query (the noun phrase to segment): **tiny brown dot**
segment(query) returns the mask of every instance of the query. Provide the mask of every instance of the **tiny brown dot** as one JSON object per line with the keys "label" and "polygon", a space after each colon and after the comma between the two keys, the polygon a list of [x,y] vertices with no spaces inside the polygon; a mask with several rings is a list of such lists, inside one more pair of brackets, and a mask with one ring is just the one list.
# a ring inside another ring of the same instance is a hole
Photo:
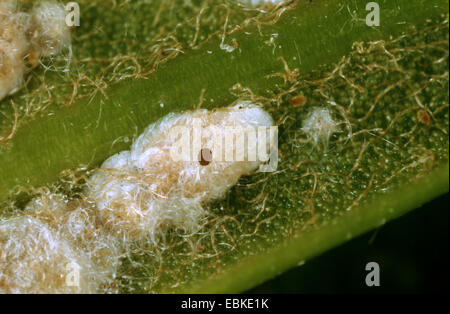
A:
{"label": "tiny brown dot", "polygon": [[294,107],[300,107],[305,105],[307,101],[307,97],[306,97],[302,95],[299,95],[290,99],[289,100],[289,104]]}
{"label": "tiny brown dot", "polygon": [[420,122],[424,124],[428,125],[431,121],[430,115],[424,110],[419,110],[417,113],[417,117],[419,121]]}
{"label": "tiny brown dot", "polygon": [[212,152],[211,150],[207,148],[204,148],[200,150],[199,157],[199,161],[200,165],[205,166],[206,166],[211,163],[212,159]]}

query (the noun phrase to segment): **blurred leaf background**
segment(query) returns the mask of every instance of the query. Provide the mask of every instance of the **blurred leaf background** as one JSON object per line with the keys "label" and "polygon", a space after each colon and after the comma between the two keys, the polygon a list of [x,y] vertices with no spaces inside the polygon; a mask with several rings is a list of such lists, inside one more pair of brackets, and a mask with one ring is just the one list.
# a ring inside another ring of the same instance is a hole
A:
{"label": "blurred leaf background", "polygon": [[[446,194],[403,216],[375,230],[365,234],[323,254],[291,270],[248,291],[248,293],[448,293],[449,285],[449,194]],[[365,282],[365,264],[372,261],[377,262],[380,266],[380,287],[366,287]]]}

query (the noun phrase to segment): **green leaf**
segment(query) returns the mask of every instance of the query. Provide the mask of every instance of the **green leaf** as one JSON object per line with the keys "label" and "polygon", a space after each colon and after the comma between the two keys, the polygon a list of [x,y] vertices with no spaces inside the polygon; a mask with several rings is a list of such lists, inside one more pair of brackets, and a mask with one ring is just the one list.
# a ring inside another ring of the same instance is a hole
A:
{"label": "green leaf", "polygon": [[[28,88],[35,88],[13,97],[22,113],[36,96],[44,99],[45,92],[38,88],[38,77],[53,88],[49,106],[21,125],[11,141],[0,148],[0,201],[14,200],[17,204],[22,196],[13,191],[53,184],[61,188],[61,171],[83,167],[94,168],[112,154],[129,147],[131,141],[148,125],[170,112],[187,110],[199,106],[210,108],[225,106],[238,98],[246,98],[260,103],[272,114],[280,128],[279,141],[280,161],[277,172],[246,177],[222,200],[209,205],[210,218],[201,233],[187,237],[174,231],[169,235],[163,247],[153,247],[147,243],[135,243],[136,249],[123,262],[121,289],[126,292],[239,292],[249,288],[293,266],[401,215],[448,190],[448,3],[444,1],[380,1],[381,23],[380,27],[368,27],[365,22],[365,1],[295,1],[287,10],[275,9],[265,14],[245,10],[229,1],[222,6],[205,1],[183,6],[184,1],[155,1],[151,5],[138,1],[106,8],[99,3],[91,6],[82,2],[82,27],[75,31],[73,70],[67,75],[38,73]],[[315,143],[302,128],[309,113],[316,107],[326,108],[339,123],[338,130],[326,141]],[[81,84],[75,102],[68,107],[60,107],[70,102],[75,82],[86,82],[86,76],[92,81],[85,86]],[[224,22],[243,28],[223,36]],[[297,106],[294,100],[300,94],[307,104]],[[221,42],[235,48],[231,53],[221,48]],[[132,20],[123,21],[123,16],[133,16]],[[173,49],[184,52],[170,55]]]}

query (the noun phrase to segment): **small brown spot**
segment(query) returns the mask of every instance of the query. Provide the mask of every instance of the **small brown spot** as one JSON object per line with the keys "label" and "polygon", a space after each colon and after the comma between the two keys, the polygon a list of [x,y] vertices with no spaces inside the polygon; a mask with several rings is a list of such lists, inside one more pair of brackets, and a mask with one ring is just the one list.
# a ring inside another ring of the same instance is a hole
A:
{"label": "small brown spot", "polygon": [[430,115],[424,110],[419,110],[417,113],[417,117],[420,123],[421,121],[421,123],[426,125],[430,124],[431,120]]}
{"label": "small brown spot", "polygon": [[237,41],[233,41],[232,43],[234,48],[238,48],[239,46],[238,42]]}
{"label": "small brown spot", "polygon": [[212,159],[212,152],[211,150],[207,148],[202,148],[199,154],[199,161],[200,165],[205,166],[206,166],[211,163]]}
{"label": "small brown spot", "polygon": [[300,107],[305,105],[307,101],[307,97],[306,97],[302,95],[299,95],[290,99],[289,100],[289,104],[294,107]]}

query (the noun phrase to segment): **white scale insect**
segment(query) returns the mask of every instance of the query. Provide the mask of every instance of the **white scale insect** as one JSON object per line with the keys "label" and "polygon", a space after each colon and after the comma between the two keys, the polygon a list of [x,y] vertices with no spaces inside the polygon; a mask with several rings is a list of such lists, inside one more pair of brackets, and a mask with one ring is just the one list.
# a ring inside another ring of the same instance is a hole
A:
{"label": "white scale insect", "polygon": [[[262,160],[227,161],[205,158],[204,147],[199,150],[200,159],[191,160],[174,160],[172,152],[174,142],[169,132],[178,126],[192,129],[195,121],[199,121],[203,131],[225,132],[231,128],[270,128],[274,124],[271,116],[258,106],[245,102],[233,106],[212,110],[196,110],[181,114],[171,114],[151,125],[137,138],[130,150],[119,153],[107,159],[90,179],[86,191],[86,201],[69,200],[63,196],[50,193],[34,200],[28,206],[28,215],[17,218],[7,219],[0,222],[0,293],[18,292],[31,293],[42,291],[57,293],[72,292],[96,292],[115,277],[120,256],[126,249],[126,242],[147,238],[157,244],[158,237],[171,229],[178,229],[188,232],[195,232],[200,228],[202,219],[208,216],[204,206],[212,200],[220,198],[243,176],[255,171]],[[81,274],[78,286],[68,288],[62,267],[68,263],[79,265]],[[247,144],[248,154],[259,147],[257,141]],[[240,148],[233,145],[233,154]],[[41,271],[47,272],[43,277]]]}
{"label": "white scale insect", "polygon": [[24,75],[39,64],[39,60],[43,57],[48,57],[57,55],[64,49],[70,47],[70,31],[65,22],[66,12],[64,6],[55,2],[51,1],[42,2],[33,8],[31,12],[27,13],[18,11],[18,6],[16,0],[0,0],[0,101],[6,96],[10,95],[18,91],[23,84]]}

